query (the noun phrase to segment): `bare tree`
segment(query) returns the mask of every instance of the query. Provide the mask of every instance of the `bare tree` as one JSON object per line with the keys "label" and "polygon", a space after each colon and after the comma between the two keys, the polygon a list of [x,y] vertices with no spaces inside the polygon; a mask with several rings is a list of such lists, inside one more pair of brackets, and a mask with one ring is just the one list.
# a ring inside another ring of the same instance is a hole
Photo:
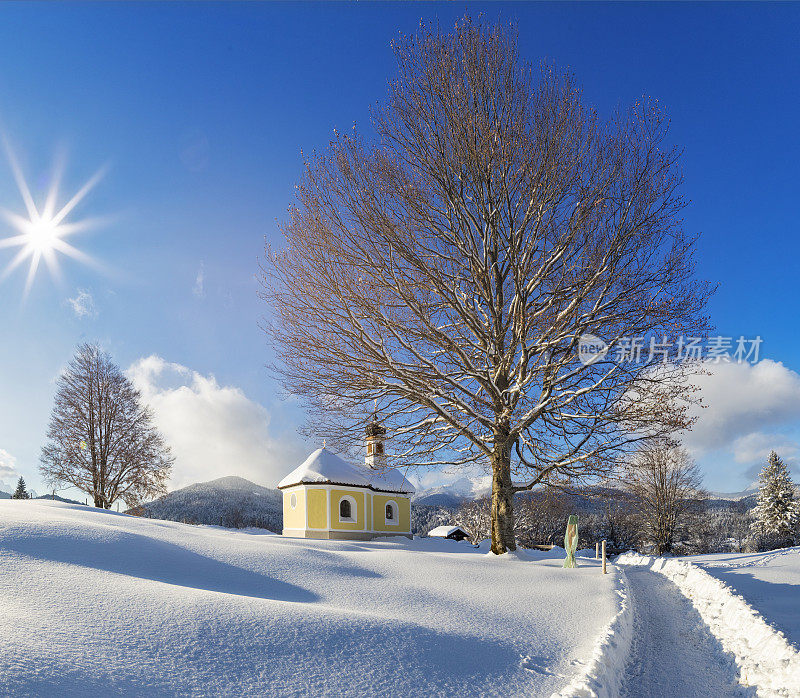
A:
{"label": "bare tree", "polygon": [[455,523],[459,526],[468,534],[473,545],[477,545],[487,538],[491,536],[491,503],[488,498],[480,498],[473,500],[466,500],[459,505],[455,518]]}
{"label": "bare tree", "polygon": [[516,503],[514,510],[516,539],[524,548],[534,545],[563,544],[563,538],[569,514],[573,513],[568,505],[565,494],[556,488],[544,488],[528,494],[520,501]]}
{"label": "bare tree", "polygon": [[95,507],[110,508],[119,498],[129,506],[134,506],[147,498],[153,498],[165,492],[173,461],[162,437],[154,427],[150,410],[142,404],[140,394],[109,356],[96,345],[82,344],[58,380],[56,397],[47,432],[48,442],[42,450],[40,472],[49,484],[67,483],[93,496]]}
{"label": "bare tree", "polygon": [[308,400],[310,429],[351,450],[374,412],[391,431],[397,465],[428,466],[479,463],[492,473],[492,550],[498,554],[514,548],[513,493],[553,481],[588,481],[605,472],[629,445],[686,427],[690,390],[677,363],[665,363],[656,371],[638,362],[618,362],[612,353],[584,365],[578,358],[579,338],[590,332],[612,345],[629,336],[666,343],[682,334],[703,335],[708,324],[702,313],[711,288],[693,279],[693,243],[682,230],[678,153],[664,144],[668,122],[656,103],[642,99],[627,112],[604,121],[586,104],[571,77],[546,66],[537,75],[520,60],[514,33],[464,19],[450,35],[423,26],[418,36],[395,44],[399,73],[389,88],[388,102],[374,112],[375,139],[337,133],[326,153],[310,158],[285,230],[287,249],[270,251],[262,268],[262,294],[273,311],[264,328],[281,358],[277,367],[289,392]]}
{"label": "bare tree", "polygon": [[699,470],[686,451],[668,443],[648,446],[633,456],[625,469],[625,478],[628,491],[632,495],[631,504],[636,513],[644,544],[653,547],[656,556],[671,552],[677,536],[688,529],[692,523],[691,518],[707,495],[702,488],[702,480]]}

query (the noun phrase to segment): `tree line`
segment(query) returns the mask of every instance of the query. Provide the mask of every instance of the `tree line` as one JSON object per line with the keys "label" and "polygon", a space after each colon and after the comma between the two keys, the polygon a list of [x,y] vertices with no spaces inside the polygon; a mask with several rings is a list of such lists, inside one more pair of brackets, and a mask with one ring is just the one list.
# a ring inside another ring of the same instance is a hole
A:
{"label": "tree line", "polygon": [[[622,469],[626,477],[618,481],[619,487],[568,492],[549,488],[518,496],[515,502],[514,530],[517,544],[523,547],[561,544],[569,514],[579,513],[579,548],[593,548],[596,542],[606,540],[610,548],[658,555],[669,554],[681,555],[720,552],[754,552],[800,544],[800,507],[788,469],[774,450],[760,475],[757,503],[711,501],[701,486],[696,466],[682,449],[662,446],[639,454]],[[437,507],[420,507],[415,514],[415,533],[423,534],[437,525],[452,522],[462,527],[477,543],[490,537],[491,504],[488,497],[462,503],[455,511]]]}

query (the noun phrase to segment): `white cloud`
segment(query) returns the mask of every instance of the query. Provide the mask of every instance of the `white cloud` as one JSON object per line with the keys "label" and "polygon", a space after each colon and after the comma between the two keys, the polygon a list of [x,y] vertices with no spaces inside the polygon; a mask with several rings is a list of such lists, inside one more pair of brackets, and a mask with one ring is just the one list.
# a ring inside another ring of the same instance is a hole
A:
{"label": "white cloud", "polygon": [[755,432],[741,437],[735,440],[732,447],[735,461],[750,467],[745,470],[745,476],[753,481],[766,463],[770,452],[774,450],[792,471],[800,472],[800,443],[788,436],[781,434],[771,434],[760,432]]}
{"label": "white cloud", "polygon": [[157,355],[137,360],[128,370],[128,375],[153,410],[156,424],[170,446],[176,459],[171,482],[171,488],[178,488],[195,482],[206,481],[229,475],[236,475],[273,488],[282,477],[301,462],[305,455],[295,443],[279,441],[269,433],[270,415],[262,405],[248,398],[241,389],[231,386],[220,386],[213,375],[205,376],[179,364],[169,363]]}
{"label": "white cloud", "polygon": [[14,487],[16,486],[16,479],[19,475],[16,469],[16,458],[3,449],[0,449],[0,489],[7,491],[11,491],[12,487],[12,482]]}
{"label": "white cloud", "polygon": [[201,299],[205,298],[206,293],[205,292],[204,282],[205,278],[204,269],[204,264],[201,260],[192,291],[194,296]]}
{"label": "white cloud", "polygon": [[76,296],[73,298],[68,298],[66,302],[71,308],[76,317],[81,319],[88,318],[96,318],[98,314],[93,297],[89,291],[84,289],[78,289]]}
{"label": "white cloud", "polygon": [[[800,417],[800,375],[778,362],[764,359],[756,364],[738,363],[704,364],[709,374],[694,376],[691,382],[699,387],[704,406],[695,411],[698,418],[691,431],[683,436],[683,443],[697,456],[716,449],[730,449],[736,440],[764,430],[770,430]],[[749,452],[746,440],[739,445],[742,456]]]}
{"label": "white cloud", "polygon": [[800,445],[793,439],[781,434],[769,434],[761,432],[755,432],[736,439],[733,443],[733,451],[736,462],[748,465],[759,463],[766,463],[770,451],[776,451],[784,461],[792,461],[796,459]]}

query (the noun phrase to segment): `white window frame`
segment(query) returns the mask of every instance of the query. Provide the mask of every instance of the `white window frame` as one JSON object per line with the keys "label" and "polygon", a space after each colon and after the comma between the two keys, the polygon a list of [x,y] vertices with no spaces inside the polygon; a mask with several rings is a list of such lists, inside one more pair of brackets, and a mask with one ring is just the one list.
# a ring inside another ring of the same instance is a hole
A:
{"label": "white window frame", "polygon": [[[399,526],[399,508],[398,503],[394,500],[387,500],[384,504],[384,524],[387,526]],[[391,505],[393,509],[394,519],[387,519],[386,514],[386,507]]]}
{"label": "white window frame", "polygon": [[[338,519],[340,523],[357,523],[358,513],[357,502],[354,497],[347,495],[342,495],[337,502],[337,509]],[[341,502],[346,500],[349,501],[351,509],[351,517],[341,517]]]}

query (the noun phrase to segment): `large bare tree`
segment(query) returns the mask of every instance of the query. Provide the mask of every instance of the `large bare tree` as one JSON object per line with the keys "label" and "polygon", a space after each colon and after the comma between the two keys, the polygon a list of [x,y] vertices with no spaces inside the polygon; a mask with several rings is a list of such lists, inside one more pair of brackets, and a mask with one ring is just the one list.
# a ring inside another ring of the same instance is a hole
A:
{"label": "large bare tree", "polygon": [[110,508],[115,501],[122,498],[129,507],[165,492],[173,461],[168,448],[153,424],[151,412],[142,402],[139,393],[108,354],[95,345],[82,344],[58,380],[56,397],[47,432],[48,441],[42,450],[40,471],[45,480],[53,484],[69,484],[91,495],[96,507]]}
{"label": "large bare tree", "polygon": [[262,269],[263,295],[273,310],[264,327],[282,359],[277,366],[289,391],[308,399],[312,429],[352,449],[374,412],[392,432],[395,463],[410,466],[481,463],[492,473],[492,549],[498,554],[514,548],[513,494],[536,485],[589,480],[606,472],[620,452],[640,440],[662,436],[686,426],[689,389],[676,362],[654,367],[615,360],[613,353],[586,365],[577,358],[580,336],[591,333],[612,344],[627,336],[670,341],[681,334],[702,335],[707,325],[702,314],[710,289],[693,278],[693,240],[682,231],[679,154],[666,145],[667,122],[657,103],[641,99],[628,111],[604,120],[589,106],[570,76],[547,66],[535,73],[519,57],[515,33],[466,19],[449,35],[431,27],[394,45],[399,70],[385,103],[373,112],[374,137],[337,133],[327,152],[310,157],[285,229],[286,250],[268,252]]}
{"label": "large bare tree", "polygon": [[625,466],[625,481],[627,491],[632,495],[631,502],[636,515],[643,544],[652,547],[657,556],[671,552],[677,536],[688,531],[693,522],[693,515],[698,513],[707,494],[702,487],[702,478],[696,465],[687,452],[667,442],[654,444],[649,444],[633,456]]}

